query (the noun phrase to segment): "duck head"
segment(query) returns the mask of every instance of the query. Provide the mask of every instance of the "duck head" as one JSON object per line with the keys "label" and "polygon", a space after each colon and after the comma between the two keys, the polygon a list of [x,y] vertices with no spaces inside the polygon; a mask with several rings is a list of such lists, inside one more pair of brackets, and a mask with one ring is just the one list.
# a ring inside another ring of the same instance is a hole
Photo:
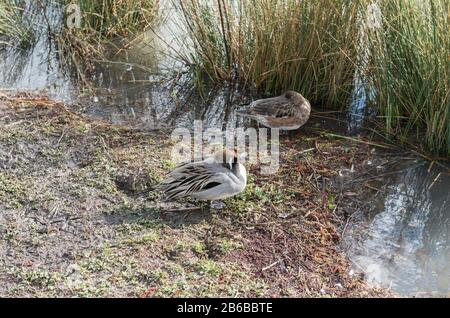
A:
{"label": "duck head", "polygon": [[239,161],[236,149],[231,150],[225,149],[219,151],[215,153],[214,158],[218,163],[222,163],[223,166],[231,170],[233,170],[238,163]]}
{"label": "duck head", "polygon": [[294,91],[286,91],[284,94],[285,97],[290,100],[295,104],[304,112],[309,113],[311,110],[310,102],[299,93]]}

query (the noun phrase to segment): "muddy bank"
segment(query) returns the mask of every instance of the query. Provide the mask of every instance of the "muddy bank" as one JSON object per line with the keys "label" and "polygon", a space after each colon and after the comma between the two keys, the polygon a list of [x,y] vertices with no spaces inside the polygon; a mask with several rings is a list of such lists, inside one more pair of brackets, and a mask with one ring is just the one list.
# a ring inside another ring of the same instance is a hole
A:
{"label": "muddy bank", "polygon": [[212,296],[237,297],[252,296],[347,297],[387,296],[387,291],[368,288],[360,276],[349,274],[349,262],[338,247],[343,229],[350,212],[341,202],[345,191],[336,185],[339,171],[371,157],[371,148],[364,144],[324,136],[308,126],[299,134],[282,137],[280,173],[270,176],[261,176],[257,166],[250,167],[249,185],[243,194],[225,201],[225,208],[208,212],[172,213],[166,211],[173,207],[196,205],[192,202],[163,204],[151,188],[173,164],[170,160],[170,140],[164,134],[117,126],[73,112],[61,104],[37,97],[0,97],[0,297],[21,296],[129,296],[133,297],[174,296]]}

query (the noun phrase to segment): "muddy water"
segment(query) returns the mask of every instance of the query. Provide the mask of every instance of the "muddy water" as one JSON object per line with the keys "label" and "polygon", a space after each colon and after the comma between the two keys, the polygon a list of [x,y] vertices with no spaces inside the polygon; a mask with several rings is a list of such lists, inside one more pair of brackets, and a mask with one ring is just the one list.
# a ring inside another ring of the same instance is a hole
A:
{"label": "muddy water", "polygon": [[[242,92],[234,85],[226,84],[219,87],[207,86],[201,91],[192,86],[193,79],[187,70],[168,53],[167,44],[174,50],[186,49],[173,38],[180,31],[179,22],[173,15],[173,8],[166,5],[161,6],[163,19],[151,30],[142,35],[129,49],[107,63],[99,64],[92,80],[95,85],[93,92],[86,95],[77,94],[78,90],[65,66],[59,64],[55,45],[47,35],[49,28],[55,30],[61,27],[62,15],[61,7],[49,1],[44,12],[36,7],[37,1],[25,1],[25,19],[33,19],[36,40],[30,49],[10,48],[0,50],[0,89],[45,91],[54,99],[62,100],[89,115],[143,129],[168,129],[179,126],[190,127],[195,119],[202,119],[205,127],[231,128],[241,124],[235,116],[234,109],[258,96]],[[376,187],[381,190],[366,198],[366,204],[359,208],[351,218],[345,232],[344,246],[354,264],[353,271],[363,272],[369,283],[388,287],[402,294],[423,296],[446,295],[450,292],[450,244],[449,240],[450,196],[450,177],[446,171],[435,166],[428,171],[428,163],[399,160],[388,168],[376,161],[383,161],[381,156],[375,158],[368,168],[375,168],[379,176]],[[361,114],[366,114],[362,97],[356,97],[350,107],[352,114],[349,118],[348,131],[353,132],[361,123]]]}

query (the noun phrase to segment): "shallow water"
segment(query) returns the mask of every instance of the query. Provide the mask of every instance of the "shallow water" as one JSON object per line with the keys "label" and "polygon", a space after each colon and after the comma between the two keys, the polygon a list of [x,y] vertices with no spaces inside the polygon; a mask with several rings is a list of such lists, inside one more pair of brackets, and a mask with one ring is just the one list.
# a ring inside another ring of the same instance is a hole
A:
{"label": "shallow water", "polygon": [[[181,49],[180,45],[172,37],[181,31],[172,13],[173,8],[165,6],[161,8],[170,18],[159,22],[154,30],[148,31],[125,52],[110,62],[98,65],[93,80],[95,91],[85,96],[80,95],[66,67],[59,64],[55,45],[46,34],[48,26],[42,24],[42,14],[36,7],[36,1],[27,1],[25,16],[34,17],[36,38],[34,45],[28,50],[9,48],[0,51],[0,88],[18,90],[45,90],[53,99],[62,100],[91,116],[102,118],[111,122],[146,129],[168,129],[179,126],[191,127],[195,119],[202,119],[205,127],[231,128],[242,124],[233,112],[238,105],[247,103],[258,96],[242,92],[234,85],[206,86],[201,92],[191,86],[192,78],[188,71],[167,53],[167,42],[172,48]],[[368,281],[372,284],[385,286],[406,295],[428,296],[433,295],[448,295],[450,291],[450,244],[449,240],[450,194],[450,177],[446,171],[436,166],[428,172],[428,163],[422,162],[396,160],[400,162],[387,168],[376,169],[379,175],[402,170],[398,173],[380,176],[377,187],[382,190],[366,199],[367,204],[354,213],[347,227],[343,244],[354,264],[354,271],[364,272]],[[348,131],[354,134],[362,123],[361,118],[365,113],[364,102],[366,95],[355,90],[355,99],[349,107],[353,115],[349,116]],[[61,8],[49,1],[46,12],[51,28],[58,29],[61,23]],[[372,167],[378,164],[375,157]]]}
{"label": "shallow water", "polygon": [[24,3],[24,13],[22,19],[26,25],[30,26],[34,35],[34,40],[32,44],[29,48],[13,47],[6,46],[0,49],[0,88],[5,89],[38,90],[46,90],[53,97],[59,100],[69,101],[71,97],[71,93],[72,87],[69,74],[62,70],[58,60],[58,54],[56,49],[56,45],[49,35],[50,31],[56,31],[61,28],[62,16],[62,7],[55,2],[49,1],[47,6],[40,6],[37,1],[26,0]]}
{"label": "shallow water", "polygon": [[94,86],[93,91],[86,96],[80,93],[67,66],[60,63],[56,44],[48,34],[50,29],[54,33],[61,28],[62,18],[62,7],[54,1],[47,0],[42,7],[35,1],[26,0],[24,19],[29,20],[36,38],[30,48],[25,49],[10,47],[0,48],[0,90],[24,90],[44,93],[54,100],[60,100],[91,116],[105,119],[117,124],[123,124],[142,129],[163,129],[181,126],[192,127],[194,120],[199,119],[204,120],[204,127],[234,127],[237,119],[232,109],[251,100],[248,95],[227,84],[216,86],[206,86],[200,91],[194,88],[192,76],[180,61],[174,57],[173,50],[186,49],[187,42],[179,43],[175,38],[184,32],[179,16],[174,13],[174,8],[169,1],[162,1],[160,8],[160,17],[153,28],[137,36],[136,40],[119,54],[112,50],[110,60],[95,65],[95,72],[90,79]]}
{"label": "shallow water", "polygon": [[354,270],[365,274],[367,280],[374,285],[387,287],[404,295],[411,296],[450,296],[450,177],[447,169],[436,167],[429,169],[429,163],[408,160],[392,165],[386,169],[379,169],[378,175],[393,173],[382,178],[375,187],[381,190],[367,197],[363,206],[353,215],[344,238],[344,245],[354,265]]}

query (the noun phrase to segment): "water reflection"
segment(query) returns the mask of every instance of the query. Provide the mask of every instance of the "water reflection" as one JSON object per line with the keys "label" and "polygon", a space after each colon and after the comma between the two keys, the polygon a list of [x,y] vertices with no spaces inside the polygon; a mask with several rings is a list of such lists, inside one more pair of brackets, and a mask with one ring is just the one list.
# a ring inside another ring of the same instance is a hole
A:
{"label": "water reflection", "polygon": [[57,99],[68,101],[71,95],[71,83],[69,74],[63,71],[62,67],[59,63],[57,47],[50,34],[58,31],[61,27],[63,14],[62,5],[55,1],[48,1],[42,2],[27,0],[23,2],[23,12],[22,17],[23,23],[31,28],[34,38],[29,48],[15,47],[5,47],[0,50],[0,88],[10,88],[26,90],[47,90],[51,96]]}
{"label": "water reflection", "polygon": [[161,1],[158,18],[153,27],[138,35],[119,54],[116,47],[106,53],[108,59],[95,65],[95,69],[90,79],[95,89],[87,94],[80,94],[70,74],[70,70],[64,65],[60,65],[57,45],[50,34],[57,34],[63,26],[63,7],[57,1],[47,0],[40,2],[26,0],[24,4],[23,19],[31,26],[36,39],[29,48],[12,47],[0,49],[0,88],[6,89],[45,91],[51,99],[61,100],[91,116],[99,117],[117,124],[123,124],[143,129],[163,129],[182,125],[190,128],[196,119],[205,120],[205,128],[214,127],[233,126],[235,118],[230,115],[230,107],[236,103],[242,103],[241,99],[247,98],[236,89],[225,85],[221,87],[206,86],[200,91],[193,87],[193,78],[181,61],[173,56],[180,50],[188,50],[188,41],[179,42],[184,30],[181,19],[171,1]]}
{"label": "water reflection", "polygon": [[[407,295],[447,295],[450,291],[450,243],[449,239],[450,197],[450,178],[446,170],[436,168],[429,171],[427,166],[423,166],[407,169],[396,177],[384,178],[385,192],[376,195],[368,200],[374,204],[367,209],[357,212],[345,238],[349,253],[357,268],[366,273],[367,279],[372,284],[385,286]],[[391,169],[400,168],[396,166]]]}

